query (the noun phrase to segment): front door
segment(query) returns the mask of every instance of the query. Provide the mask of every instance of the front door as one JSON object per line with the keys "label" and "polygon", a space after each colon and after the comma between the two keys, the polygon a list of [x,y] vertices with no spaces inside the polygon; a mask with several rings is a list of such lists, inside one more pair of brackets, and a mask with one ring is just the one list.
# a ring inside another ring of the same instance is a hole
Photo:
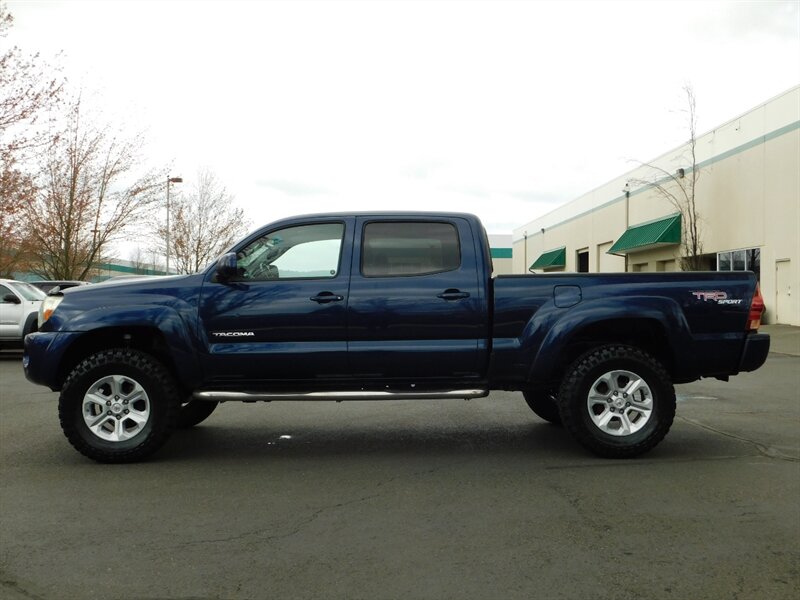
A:
{"label": "front door", "polygon": [[207,382],[216,384],[249,382],[257,388],[285,381],[324,379],[347,376],[346,308],[354,218],[324,220],[270,230],[246,242],[237,252],[238,277],[225,283],[206,282],[203,287],[199,313],[200,325],[206,337],[207,351],[204,357]]}

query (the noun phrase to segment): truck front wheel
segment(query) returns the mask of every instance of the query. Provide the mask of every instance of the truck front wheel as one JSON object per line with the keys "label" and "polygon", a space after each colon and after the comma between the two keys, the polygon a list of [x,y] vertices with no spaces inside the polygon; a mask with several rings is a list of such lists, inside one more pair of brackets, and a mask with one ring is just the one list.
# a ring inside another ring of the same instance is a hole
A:
{"label": "truck front wheel", "polygon": [[179,407],[178,392],[173,378],[166,368],[152,356],[136,350],[119,348],[100,352],[85,359],[71,373],[64,384],[59,400],[59,414],[62,430],[69,441],[80,453],[99,462],[113,463],[137,461],[148,457],[165,443],[175,426]]}
{"label": "truck front wheel", "polygon": [[560,413],[565,427],[578,442],[597,455],[610,458],[629,458],[645,453],[657,445],[670,429],[675,415],[675,393],[669,375],[658,360],[638,348],[620,345],[609,345],[597,348],[580,357],[569,370],[560,388]]}

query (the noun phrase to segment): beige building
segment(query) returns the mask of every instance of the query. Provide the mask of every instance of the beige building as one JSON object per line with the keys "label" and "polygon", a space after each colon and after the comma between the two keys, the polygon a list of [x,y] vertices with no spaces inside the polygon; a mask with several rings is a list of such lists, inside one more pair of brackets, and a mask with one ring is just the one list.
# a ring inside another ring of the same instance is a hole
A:
{"label": "beige building", "polygon": [[[696,211],[702,249],[701,268],[712,270],[753,270],[758,274],[767,309],[765,322],[800,325],[800,85],[697,138],[696,143]],[[624,174],[545,215],[513,231],[513,273],[552,272],[672,271],[681,269],[687,218],[663,193],[681,194],[681,188],[690,191],[692,176],[690,148],[688,144],[663,155],[641,167]]]}
{"label": "beige building", "polygon": [[508,234],[488,234],[490,248],[493,266],[493,274],[498,275],[513,274],[512,247],[512,236]]}

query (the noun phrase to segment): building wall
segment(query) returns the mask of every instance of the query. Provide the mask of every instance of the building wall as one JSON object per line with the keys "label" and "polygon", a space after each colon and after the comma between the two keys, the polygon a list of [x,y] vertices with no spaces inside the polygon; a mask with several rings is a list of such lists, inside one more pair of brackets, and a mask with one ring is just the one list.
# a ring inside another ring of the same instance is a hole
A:
{"label": "building wall", "polygon": [[512,246],[512,236],[507,234],[489,234],[488,236],[492,259],[494,275],[504,275],[513,273]]}
{"label": "building wall", "polygon": [[[712,254],[713,264],[717,252],[754,248],[761,250],[760,286],[767,305],[766,321],[800,325],[800,90],[799,86],[699,137],[696,146],[698,170],[696,193],[703,252]],[[578,250],[589,248],[589,272],[625,271],[625,258],[606,254],[612,243],[629,227],[673,214],[677,209],[652,188],[638,183],[651,177],[654,171],[645,166],[624,174],[546,215],[513,231],[513,273],[523,273],[544,252],[563,246],[567,248],[566,271],[576,271]],[[628,254],[628,271],[665,271],[680,269],[680,246],[667,246]],[[671,173],[691,165],[685,145],[652,160],[652,164]],[[623,191],[627,183],[631,191],[628,198]]]}

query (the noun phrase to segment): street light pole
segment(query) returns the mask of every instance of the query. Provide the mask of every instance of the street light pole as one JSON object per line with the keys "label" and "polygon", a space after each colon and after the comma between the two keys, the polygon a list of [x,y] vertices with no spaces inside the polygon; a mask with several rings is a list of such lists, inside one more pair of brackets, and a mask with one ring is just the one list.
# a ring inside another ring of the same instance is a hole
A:
{"label": "street light pole", "polygon": [[167,214],[166,229],[166,275],[170,275],[170,183],[182,183],[183,179],[180,177],[171,177],[167,176],[166,197]]}

